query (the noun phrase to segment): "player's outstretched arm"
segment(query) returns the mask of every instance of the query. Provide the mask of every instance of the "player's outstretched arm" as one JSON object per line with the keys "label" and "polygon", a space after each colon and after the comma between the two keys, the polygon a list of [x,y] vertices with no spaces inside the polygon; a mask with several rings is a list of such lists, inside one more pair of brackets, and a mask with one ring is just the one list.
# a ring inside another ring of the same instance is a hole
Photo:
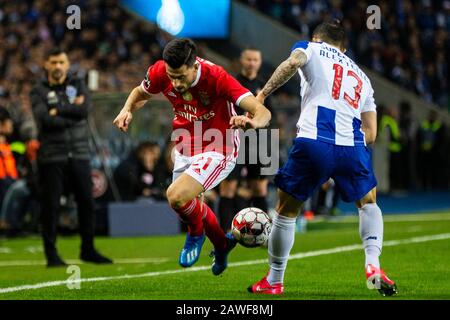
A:
{"label": "player's outstretched arm", "polygon": [[131,92],[126,101],[124,106],[118,115],[112,123],[117,126],[121,131],[126,132],[130,123],[132,119],[132,113],[140,108],[150,99],[151,95],[144,90],[141,86],[136,86]]}
{"label": "player's outstretched arm", "polygon": [[372,111],[367,111],[369,112],[365,112],[361,113],[362,129],[364,131],[365,135],[366,144],[371,144],[375,142],[377,133],[377,121],[376,112]]}
{"label": "player's outstretched arm", "polygon": [[281,63],[274,72],[271,77],[257,96],[257,98],[260,102],[264,102],[264,99],[275,91],[284,84],[297,72],[298,68],[302,67],[307,61],[307,56],[303,51],[299,50],[295,50],[291,53],[290,57]]}
{"label": "player's outstretched arm", "polygon": [[232,128],[254,128],[254,129],[267,127],[271,118],[271,112],[251,94],[240,101],[239,107],[248,112],[250,117],[244,116],[233,116],[230,120],[230,124]]}

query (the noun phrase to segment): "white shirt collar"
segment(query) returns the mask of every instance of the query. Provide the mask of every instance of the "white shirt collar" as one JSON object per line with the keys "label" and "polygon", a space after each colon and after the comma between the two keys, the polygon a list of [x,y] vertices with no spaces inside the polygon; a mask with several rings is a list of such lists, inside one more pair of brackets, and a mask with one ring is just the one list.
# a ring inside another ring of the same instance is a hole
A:
{"label": "white shirt collar", "polygon": [[197,75],[195,80],[191,85],[190,87],[192,87],[196,86],[200,79],[201,75],[201,63],[197,61],[199,65],[197,72]]}

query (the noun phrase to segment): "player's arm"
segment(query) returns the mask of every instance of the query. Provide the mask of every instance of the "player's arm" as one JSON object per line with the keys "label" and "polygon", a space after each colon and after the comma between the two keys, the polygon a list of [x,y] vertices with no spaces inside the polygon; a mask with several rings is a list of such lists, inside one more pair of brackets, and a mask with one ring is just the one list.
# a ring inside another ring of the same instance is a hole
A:
{"label": "player's arm", "polygon": [[362,127],[363,132],[364,130],[365,136],[366,144],[371,144],[375,142],[377,133],[377,121],[376,112],[374,111],[367,111],[369,112],[365,112],[361,113]]}
{"label": "player's arm", "polygon": [[142,88],[142,86],[136,86],[131,92],[126,101],[124,106],[118,115],[113,122],[121,131],[126,132],[130,123],[132,119],[132,113],[140,108],[150,99],[151,95]]}
{"label": "player's arm", "polygon": [[301,67],[307,63],[308,59],[306,54],[301,50],[293,50],[289,58],[284,61],[279,65],[261,91],[258,93],[257,98],[260,102],[264,102],[265,98],[271,94],[288,81],[297,71]]}
{"label": "player's arm", "polygon": [[249,116],[233,116],[230,120],[231,128],[257,128],[262,128],[267,127],[271,118],[271,114],[269,110],[260,102],[252,95],[248,95],[240,101],[239,107],[248,112]]}
{"label": "player's arm", "polygon": [[361,127],[365,135],[366,144],[371,144],[375,142],[377,133],[377,119],[376,106],[374,96],[374,92],[370,85],[369,93],[367,97],[364,102],[361,108],[361,117],[362,125]]}

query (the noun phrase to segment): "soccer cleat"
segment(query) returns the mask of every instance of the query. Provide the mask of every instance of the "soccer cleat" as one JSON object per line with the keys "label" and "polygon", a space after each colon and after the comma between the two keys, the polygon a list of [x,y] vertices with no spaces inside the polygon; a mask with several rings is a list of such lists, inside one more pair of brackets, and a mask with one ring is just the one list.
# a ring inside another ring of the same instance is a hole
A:
{"label": "soccer cleat", "polygon": [[271,286],[267,280],[267,276],[266,276],[258,282],[248,287],[248,291],[251,293],[260,294],[266,294],[279,295],[283,293],[284,289],[284,287],[282,283],[272,285]]}
{"label": "soccer cleat", "polygon": [[205,235],[197,236],[192,236],[187,233],[185,244],[180,254],[179,258],[179,262],[180,266],[185,267],[190,267],[198,261],[202,247],[205,241]]}
{"label": "soccer cleat", "polygon": [[237,241],[231,233],[228,233],[225,235],[227,243],[225,250],[213,250],[210,255],[210,256],[214,256],[212,267],[212,273],[215,275],[220,275],[227,267],[227,260],[229,252],[236,246],[237,242]]}
{"label": "soccer cleat", "polygon": [[379,269],[370,264],[368,264],[366,268],[367,287],[372,290],[373,289],[377,289],[382,296],[390,296],[394,295],[398,293],[396,284],[388,278],[382,269]]}

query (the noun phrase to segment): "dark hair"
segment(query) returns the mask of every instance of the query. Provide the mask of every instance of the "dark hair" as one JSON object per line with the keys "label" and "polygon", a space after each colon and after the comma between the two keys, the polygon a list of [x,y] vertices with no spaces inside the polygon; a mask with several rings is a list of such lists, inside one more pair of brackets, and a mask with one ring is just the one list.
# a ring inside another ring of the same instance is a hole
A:
{"label": "dark hair", "polygon": [[0,107],[0,122],[3,122],[9,119],[11,119],[10,113],[9,112],[5,107],[1,106]]}
{"label": "dark hair", "polygon": [[159,144],[155,142],[151,141],[144,141],[146,142],[142,142],[136,147],[135,154],[139,157],[144,151],[148,150],[151,150],[156,147],[159,147]]}
{"label": "dark hair", "polygon": [[66,54],[66,52],[60,48],[59,47],[55,47],[51,49],[50,49],[46,52],[45,59],[47,60],[52,56],[56,56],[62,54]]}
{"label": "dark hair", "polygon": [[171,40],[164,49],[163,54],[163,59],[172,69],[177,69],[185,65],[189,67],[193,66],[196,60],[197,54],[197,47],[195,43],[191,39],[185,38],[179,38]]}
{"label": "dark hair", "polygon": [[256,51],[261,52],[261,50],[255,46],[246,46],[241,52],[241,53],[247,51]]}
{"label": "dark hair", "polygon": [[314,30],[312,35],[321,38],[325,42],[326,42],[343,47],[345,47],[346,41],[346,33],[343,25],[340,20],[335,19],[331,22],[324,22],[317,26]]}

